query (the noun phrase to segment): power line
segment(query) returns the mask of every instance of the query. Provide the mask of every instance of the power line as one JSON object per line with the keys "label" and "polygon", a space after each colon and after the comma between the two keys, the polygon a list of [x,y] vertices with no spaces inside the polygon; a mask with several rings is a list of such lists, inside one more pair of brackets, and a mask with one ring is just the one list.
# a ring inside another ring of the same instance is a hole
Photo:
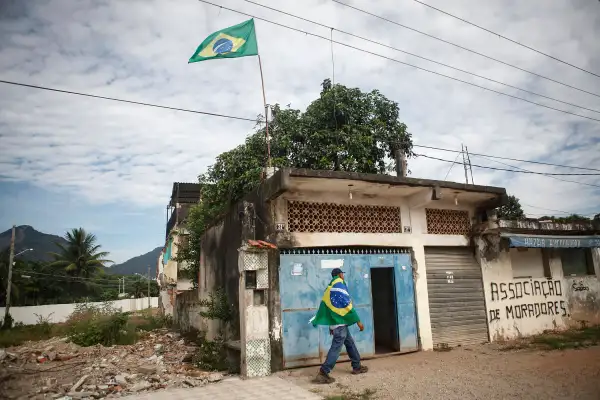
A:
{"label": "power line", "polygon": [[589,94],[600,98],[600,95],[559,81],[542,75],[522,68],[470,49],[465,47],[413,28],[412,28],[389,19],[372,13],[354,6],[342,2],[338,0],[332,0],[332,1],[341,5],[355,10],[371,16],[396,25],[410,30],[434,39],[467,51],[480,56],[508,66],[533,75],[546,80]]}
{"label": "power line", "polygon": [[[583,182],[577,181],[566,180],[555,176],[557,174],[550,174],[544,173],[543,175],[553,179],[565,182],[574,183],[589,186],[596,186],[600,187],[600,186]],[[507,166],[521,170],[527,172],[532,172],[532,171],[516,166],[492,159],[482,155],[477,156],[483,158],[484,158],[490,161],[491,161]]]}
{"label": "power line", "polygon": [[[549,211],[558,212],[566,214],[584,214],[582,213],[576,213],[560,210],[550,209],[532,205],[520,202],[522,205],[538,209],[543,210]],[[541,215],[547,215],[545,214],[538,214]]]}
{"label": "power line", "polygon": [[550,58],[554,60],[582,71],[597,77],[600,77],[600,75],[597,74],[577,66],[541,51],[529,46],[509,38],[491,30],[479,25],[462,18],[440,9],[430,5],[418,0],[412,0],[425,6],[444,14],[456,19],[494,35],[508,41],[523,47]]}
{"label": "power line", "polygon": [[100,284],[105,284],[112,283],[117,284],[119,279],[111,280],[113,279],[93,278],[80,277],[64,275],[48,274],[35,271],[27,270],[19,270],[19,272],[23,272],[29,274],[29,273],[37,275],[57,277],[68,279],[88,281],[96,282],[100,282]]}
{"label": "power line", "polygon": [[[600,173],[547,173],[527,170],[517,167],[513,167],[520,170],[515,170],[509,169],[484,166],[473,164],[471,166],[488,169],[511,172],[521,173],[525,173],[541,175],[550,176],[600,176]],[[422,154],[415,154],[415,155],[440,161],[453,163],[456,161],[442,159]],[[466,163],[457,163],[463,165]]]}
{"label": "power line", "polygon": [[21,271],[14,272],[23,276],[27,276],[34,275],[34,277],[39,278],[45,280],[55,280],[63,282],[80,283],[88,284],[93,285],[104,288],[117,288],[118,284],[116,283],[113,285],[105,283],[97,283],[85,281],[77,280],[72,280],[65,276],[49,276],[51,277],[43,276],[36,276],[40,274],[38,274],[33,272]]}
{"label": "power line", "polygon": [[158,108],[191,113],[211,116],[232,119],[254,122],[257,123],[257,118],[253,119],[242,117],[221,114],[187,109],[148,103],[103,96],[95,95],[91,94],[59,89],[36,85],[26,84],[12,81],[0,80],[0,83],[42,90],[87,97],[106,100],[138,105]]}
{"label": "power line", "polygon": [[[472,166],[489,169],[520,173],[526,173],[541,174],[536,172],[527,170],[521,171],[510,170],[498,168],[482,166],[472,164]],[[522,203],[520,201],[520,204],[527,206],[544,210],[553,211],[559,212],[567,214],[586,214],[586,213],[578,213],[570,212],[566,211],[549,209],[528,204]],[[415,155],[440,161],[448,162],[452,163],[452,167],[456,163],[456,159],[453,161],[438,158],[420,154],[415,154]],[[563,180],[563,181],[567,182],[576,183],[587,185],[600,187],[599,185],[585,184],[587,183],[580,182]],[[562,180],[562,179],[556,178],[553,176],[547,176],[551,178]],[[457,151],[457,159],[461,152],[461,151]],[[587,213],[589,215],[593,215],[595,213]],[[512,166],[508,164],[503,163],[501,164]],[[463,165],[465,163],[457,163]],[[498,160],[494,162],[499,162]],[[519,168],[518,166],[514,168]]]}
{"label": "power line", "polygon": [[408,63],[367,50],[351,45],[342,42],[336,41],[326,37],[276,22],[244,12],[243,12],[215,4],[205,0],[197,0],[200,2],[243,15],[244,15],[278,26],[295,31],[331,42],[388,60],[446,78],[460,82],[471,86],[480,88],[497,94],[516,99],[545,108],[595,121],[600,122],[600,119],[598,119],[549,106],[496,90],[470,82]]}
{"label": "power line", "polygon": [[295,18],[325,28],[330,29],[332,33],[335,30],[346,35],[353,37],[387,48],[430,62],[470,75],[498,84],[518,90],[527,93],[554,101],[600,114],[600,111],[575,104],[535,92],[480,75],[454,66],[409,52],[386,44],[378,41],[374,40],[339,29],[302,17],[280,10],[249,0],[243,0],[251,4]]}
{"label": "power line", "polygon": [[[591,168],[585,167],[564,165],[544,162],[530,160],[526,160],[513,158],[496,156],[470,152],[469,155],[481,156],[498,159],[521,162],[536,164],[552,166],[564,168],[578,169],[585,170],[596,171],[600,172],[600,169]],[[423,148],[442,151],[455,153],[456,152],[460,152],[460,150],[454,150],[450,149],[431,146],[422,145],[418,145],[414,144],[413,147]]]}
{"label": "power line", "polygon": [[[481,168],[486,169],[517,173],[526,173],[540,175],[559,180],[566,182],[573,183],[600,188],[600,185],[592,184],[583,182],[575,181],[564,180],[556,177],[551,174],[549,174],[538,172],[526,170],[518,167],[514,167],[520,169],[523,171],[508,169],[491,167],[487,166],[483,166],[472,164],[472,166]],[[435,160],[439,161],[452,163],[454,161],[434,157],[421,154],[415,154],[415,155]],[[458,163],[456,164],[465,165],[462,163]]]}

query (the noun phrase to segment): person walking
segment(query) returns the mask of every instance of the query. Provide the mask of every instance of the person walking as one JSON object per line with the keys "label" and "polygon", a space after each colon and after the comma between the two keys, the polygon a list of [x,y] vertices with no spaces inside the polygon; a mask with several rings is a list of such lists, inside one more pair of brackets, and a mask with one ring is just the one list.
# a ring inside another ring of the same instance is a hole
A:
{"label": "person walking", "polygon": [[329,326],[329,333],[333,336],[331,346],[326,357],[325,361],[321,366],[315,380],[316,382],[329,384],[336,381],[330,375],[339,357],[343,345],[345,345],[347,353],[351,360],[352,374],[359,374],[366,373],[369,369],[365,366],[361,365],[360,355],[348,328],[356,323],[361,332],[365,329],[356,311],[353,307],[351,298],[349,294],[347,286],[344,279],[344,273],[340,268],[336,268],[331,271],[332,279],[325,291],[320,305],[316,315],[312,318],[312,323],[315,327],[321,325]]}

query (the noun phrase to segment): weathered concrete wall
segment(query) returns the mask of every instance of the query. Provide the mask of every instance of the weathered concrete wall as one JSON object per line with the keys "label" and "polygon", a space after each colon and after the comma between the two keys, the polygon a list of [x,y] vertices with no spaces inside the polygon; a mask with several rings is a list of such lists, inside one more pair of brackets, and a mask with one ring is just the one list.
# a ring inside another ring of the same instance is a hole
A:
{"label": "weathered concrete wall", "polygon": [[159,294],[158,301],[158,305],[160,310],[163,315],[169,316],[173,316],[174,312],[174,307],[175,297],[172,289],[162,289]]}
{"label": "weathered concrete wall", "polygon": [[208,329],[207,321],[199,315],[202,308],[200,305],[197,291],[186,291],[176,295],[175,298],[174,311],[173,315],[174,323],[183,332],[188,332],[193,330],[206,332]]}
{"label": "weathered concrete wall", "polygon": [[[513,249],[504,248],[495,260],[481,260],[490,337],[491,342],[538,334],[550,329],[562,329],[572,326],[581,326],[581,320],[590,323],[600,323],[600,281],[597,275],[577,277],[564,277],[559,249],[550,249],[548,263],[550,277],[538,277],[544,275],[542,253],[536,249],[519,252]],[[513,278],[513,263],[516,259],[521,276],[525,270],[532,278]],[[595,255],[595,269],[598,270],[598,261]]]}
{"label": "weathered concrete wall", "polygon": [[[401,192],[396,191],[394,197],[384,191],[381,195],[366,195],[356,192],[350,200],[347,192],[332,192],[327,189],[328,182],[323,179],[323,190],[319,191],[286,192],[273,201],[273,215],[274,223],[286,222],[288,218],[287,211],[287,201],[291,200],[356,205],[391,206],[400,207],[402,226],[410,228],[411,233],[328,233],[324,232],[302,233],[278,232],[276,242],[281,247],[322,247],[326,246],[339,247],[348,246],[407,247],[413,250],[413,268],[417,272],[415,284],[416,304],[420,343],[423,350],[432,350],[433,346],[426,275],[425,246],[467,246],[471,243],[468,238],[462,235],[450,235],[428,234],[425,208],[432,208],[468,211],[470,217],[474,217],[476,208],[472,202],[460,201],[457,205],[451,195],[444,199],[432,201],[430,188],[423,188],[417,195],[401,197]],[[275,320],[271,332],[274,338],[277,334],[276,330],[281,327],[281,323]],[[277,311],[279,316],[281,312],[274,303],[273,311]],[[271,268],[274,275],[278,268]]]}
{"label": "weathered concrete wall", "polygon": [[565,328],[569,320],[569,312],[568,301],[565,289],[565,281],[561,279],[532,279],[490,280],[485,283],[486,300],[490,333],[490,340],[494,341],[516,337],[526,336],[543,332],[544,330]]}
{"label": "weathered concrete wall", "polygon": [[580,321],[584,321],[589,324],[600,324],[600,281],[597,276],[588,276],[586,277],[569,277],[565,278],[566,292],[570,308],[571,318],[571,325],[580,326]]}
{"label": "weathered concrete wall", "polygon": [[[76,303],[69,304],[56,304],[36,306],[16,307],[10,307],[10,313],[13,318],[15,323],[22,323],[26,325],[32,325],[38,323],[38,317],[47,318],[50,322],[55,323],[65,322],[75,309]],[[124,299],[109,302],[116,308],[121,309],[122,312],[137,311],[143,310],[148,308],[148,297],[144,298]],[[158,306],[158,297],[150,297],[150,307],[154,308]],[[92,305],[101,306],[104,302],[91,302]],[[4,315],[5,307],[0,307],[0,315]]]}

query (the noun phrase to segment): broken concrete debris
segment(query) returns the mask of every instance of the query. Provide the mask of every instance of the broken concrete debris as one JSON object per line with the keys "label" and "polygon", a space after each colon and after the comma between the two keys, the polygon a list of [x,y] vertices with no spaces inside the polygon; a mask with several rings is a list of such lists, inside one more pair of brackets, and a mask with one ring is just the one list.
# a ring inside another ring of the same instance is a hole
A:
{"label": "broken concrete debris", "polygon": [[56,338],[39,342],[28,342],[23,345],[0,350],[0,380],[6,384],[5,393],[7,399],[108,399],[126,396],[129,394],[175,387],[195,387],[220,381],[225,377],[220,373],[203,371],[186,362],[197,349],[195,345],[187,343],[176,333],[161,329],[144,335],[137,343],[130,345],[80,347],[63,339]]}

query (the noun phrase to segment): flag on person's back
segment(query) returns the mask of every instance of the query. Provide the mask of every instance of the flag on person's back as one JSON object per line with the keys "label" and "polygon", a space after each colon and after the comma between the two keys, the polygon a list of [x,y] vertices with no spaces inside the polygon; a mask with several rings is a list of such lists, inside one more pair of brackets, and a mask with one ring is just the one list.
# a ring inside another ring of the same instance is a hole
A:
{"label": "flag on person's back", "polygon": [[208,36],[199,46],[188,62],[189,63],[222,58],[233,58],[258,55],[258,48],[255,31],[254,20],[251,19],[242,23],[224,29],[216,32]]}
{"label": "flag on person's back", "polygon": [[326,289],[316,315],[311,321],[313,326],[322,325],[352,325],[360,321],[359,317],[352,305],[352,301],[345,282],[340,277],[336,276],[332,280]]}

